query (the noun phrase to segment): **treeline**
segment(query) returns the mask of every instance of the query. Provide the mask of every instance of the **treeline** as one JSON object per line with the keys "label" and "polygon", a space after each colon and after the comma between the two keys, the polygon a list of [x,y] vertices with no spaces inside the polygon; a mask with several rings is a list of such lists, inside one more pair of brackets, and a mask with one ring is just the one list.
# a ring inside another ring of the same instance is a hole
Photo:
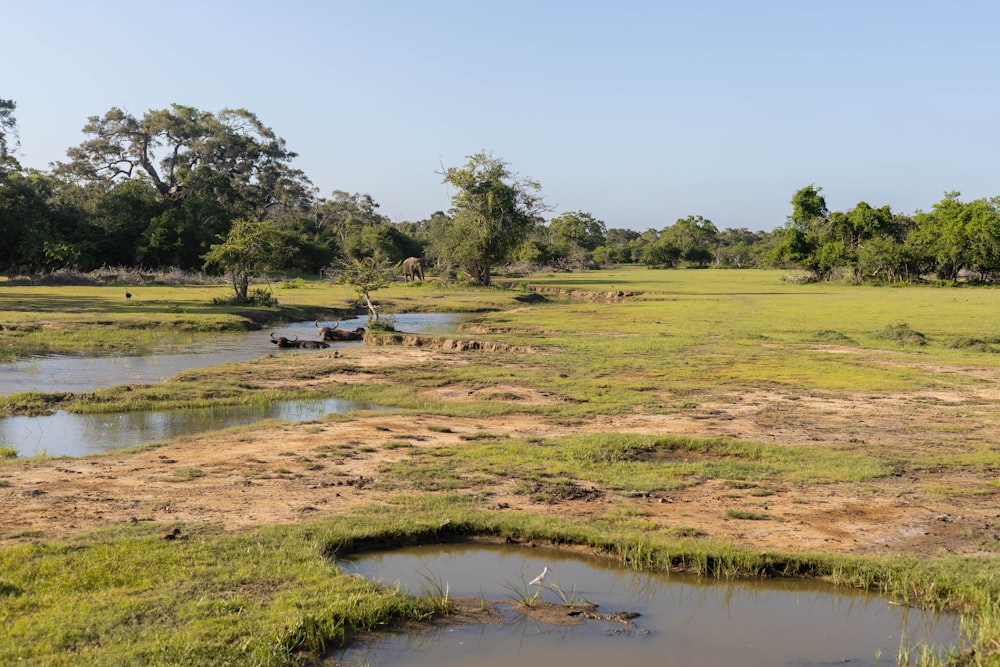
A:
{"label": "treeline", "polygon": [[454,191],[451,208],[416,221],[393,222],[379,212],[379,203],[368,194],[337,191],[322,197],[305,174],[292,166],[296,154],[251,112],[241,109],[212,113],[180,105],[135,116],[116,108],[89,119],[83,130],[85,139],[47,172],[23,168],[16,159],[18,140],[14,101],[0,100],[0,270],[10,274],[137,265],[150,269],[205,269],[211,249],[229,238],[236,221],[255,220],[272,222],[282,252],[270,258],[269,268],[315,275],[342,260],[378,256],[395,263],[409,256],[422,256],[441,273],[488,285],[491,271],[502,264],[525,269],[574,269],[629,263],[658,267],[778,267],[802,270],[810,279],[888,282],[912,281],[931,276],[948,281],[968,276],[990,283],[1000,277],[1000,198],[960,202],[958,193],[949,194],[929,211],[908,216],[862,202],[847,212],[829,212],[820,188],[810,185],[795,193],[786,223],[770,232],[717,228],[709,219],[691,215],[659,230],[636,231],[610,227],[584,210],[547,217],[539,183],[516,179],[503,161],[481,153],[441,174]]}

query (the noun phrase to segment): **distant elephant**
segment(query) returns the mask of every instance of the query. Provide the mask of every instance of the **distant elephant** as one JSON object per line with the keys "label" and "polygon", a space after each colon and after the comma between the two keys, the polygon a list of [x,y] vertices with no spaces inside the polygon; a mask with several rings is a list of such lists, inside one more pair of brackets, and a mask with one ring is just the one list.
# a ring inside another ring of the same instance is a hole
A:
{"label": "distant elephant", "polygon": [[424,278],[421,259],[416,257],[409,257],[403,261],[402,265],[404,280],[404,282],[409,282],[418,279],[423,280]]}

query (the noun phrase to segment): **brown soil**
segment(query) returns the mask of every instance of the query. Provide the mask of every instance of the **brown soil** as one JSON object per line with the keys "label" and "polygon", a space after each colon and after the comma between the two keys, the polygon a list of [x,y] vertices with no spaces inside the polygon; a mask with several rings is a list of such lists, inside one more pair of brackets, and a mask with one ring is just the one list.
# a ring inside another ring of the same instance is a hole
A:
{"label": "brown soil", "polygon": [[[1000,541],[1000,522],[995,471],[983,462],[961,466],[958,457],[992,449],[1000,417],[995,410],[1000,377],[998,369],[949,370],[970,376],[962,388],[919,394],[823,395],[803,396],[764,391],[689,397],[692,407],[676,414],[602,416],[566,423],[531,415],[460,419],[380,413],[340,422],[265,425],[195,437],[146,450],[77,459],[55,459],[0,467],[0,545],[67,536],[98,528],[138,521],[162,524],[165,538],[180,524],[186,531],[203,525],[228,531],[315,519],[382,502],[388,493],[380,483],[380,463],[408,458],[413,450],[384,445],[406,439],[417,447],[462,446],[468,436],[485,433],[543,437],[589,432],[680,434],[705,437],[727,434],[759,442],[849,448],[899,462],[897,475],[863,483],[799,484],[767,481],[750,487],[713,479],[679,489],[641,495],[623,494],[579,480],[580,492],[553,504],[535,503],[502,479],[491,483],[488,506],[498,512],[534,512],[581,518],[603,516],[614,504],[630,503],[642,510],[642,519],[668,528],[684,528],[757,550],[862,554],[993,554]],[[290,367],[327,363],[332,371],[293,382],[312,385],[364,381],[360,373],[337,374],[337,363],[375,370],[384,364],[463,363],[468,354],[416,347],[364,347],[332,353],[291,353],[282,361]],[[433,390],[435,398],[457,401],[498,394],[529,405],[560,400],[524,387],[452,388]],[[767,515],[766,521],[728,518],[731,508]],[[942,464],[907,467],[913,457]],[[351,443],[348,455],[335,447]]]}

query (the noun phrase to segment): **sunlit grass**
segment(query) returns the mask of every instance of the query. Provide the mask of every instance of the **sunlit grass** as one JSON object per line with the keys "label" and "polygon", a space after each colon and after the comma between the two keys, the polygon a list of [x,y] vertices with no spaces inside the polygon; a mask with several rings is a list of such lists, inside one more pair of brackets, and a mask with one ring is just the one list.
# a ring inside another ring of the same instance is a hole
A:
{"label": "sunlit grass", "polygon": [[[902,601],[974,614],[985,654],[1000,634],[1000,573],[991,559],[851,559],[831,556],[748,553],[682,526],[671,528],[620,499],[588,521],[556,520],[545,511],[557,502],[609,492],[661,493],[718,479],[755,497],[779,485],[868,484],[901,471],[962,470],[981,475],[967,484],[923,483],[912,490],[939,499],[995,492],[1000,456],[990,435],[1000,416],[987,393],[991,380],[959,371],[997,368],[1000,360],[991,343],[1000,328],[1000,290],[788,284],[774,271],[662,271],[630,269],[531,276],[515,289],[451,287],[434,282],[393,286],[377,294],[386,313],[414,310],[480,313],[459,336],[491,339],[512,345],[511,351],[458,353],[423,363],[364,367],[340,358],[263,357],[254,361],[186,372],[163,384],[112,388],[80,395],[22,393],[0,397],[0,413],[142,410],[324,396],[367,402],[408,414],[480,419],[518,413],[538,415],[551,425],[584,423],[596,429],[605,415],[674,413],[689,418],[732,406],[756,391],[761,415],[779,426],[795,400],[801,418],[824,418],[821,399],[866,401],[890,394],[915,414],[935,409],[934,418],[897,427],[921,449],[885,451],[878,442],[849,442],[847,437],[772,445],[734,437],[700,438],[612,433],[519,439],[488,433],[462,435],[457,446],[417,447],[402,433],[385,443],[352,441],[314,451],[325,463],[290,457],[282,476],[383,447],[402,460],[379,469],[389,511],[374,507],[327,523],[268,529],[237,537],[195,533],[169,542],[140,525],[63,544],[27,530],[23,536],[38,543],[0,551],[0,617],[9,621],[0,640],[0,662],[116,664],[155,664],[160,655],[182,656],[187,663],[290,664],[295,651],[343,641],[347,631],[429,611],[400,594],[336,575],[327,557],[368,537],[385,541],[476,534],[583,544],[638,568],[677,567],[712,576],[824,576],[842,584],[890,594]],[[35,288],[4,286],[0,291],[1,355],[25,349],[70,351],[175,342],[246,324],[246,313],[210,305],[228,286],[139,288],[127,303],[119,288]],[[351,295],[341,286],[305,281],[275,288],[280,303],[301,318],[312,308],[348,309]],[[528,284],[599,293],[631,292],[625,301],[606,302],[555,295],[522,303]],[[531,511],[496,513],[481,509],[494,485],[507,485]],[[731,520],[781,520],[751,507],[726,510]],[[939,405],[938,390],[964,391],[955,406]],[[203,471],[188,467],[169,480],[184,484]],[[341,414],[309,428],[316,430],[356,416]],[[889,334],[919,332],[922,346]],[[341,380],[311,390],[282,387],[318,386],[335,373]],[[998,549],[986,536],[982,549]]]}
{"label": "sunlit grass", "polygon": [[[459,539],[477,534],[519,541],[580,544],[638,570],[681,569],[711,577],[788,576],[826,577],[839,584],[887,595],[903,604],[946,609],[970,616],[969,630],[981,640],[997,630],[1000,566],[996,560],[870,558],[749,552],[699,537],[689,529],[650,531],[640,517],[622,508],[595,522],[513,512],[499,514],[478,509],[479,502],[470,494],[394,495],[395,506],[407,511],[383,511],[375,506],[317,522],[259,529],[237,536],[173,525],[174,540],[163,539],[164,527],[135,524],[82,536],[72,541],[29,544],[0,551],[0,615],[7,620],[0,641],[0,663],[134,665],[145,664],[233,664],[292,665],[307,651],[314,656],[344,644],[356,630],[370,629],[443,611],[450,599],[445,583],[431,581],[420,600],[398,589],[339,572],[333,561],[370,545]],[[748,521],[764,517],[733,515]]]}
{"label": "sunlit grass", "polygon": [[542,502],[548,495],[558,499],[577,492],[571,480],[580,480],[625,492],[645,492],[669,490],[711,479],[755,481],[781,479],[802,483],[826,483],[838,481],[866,481],[890,474],[894,468],[877,457],[843,450],[804,446],[776,446],[730,439],[704,439],[656,436],[604,434],[592,436],[571,436],[541,440],[505,438],[470,441],[462,447],[442,447],[412,451],[408,460],[383,465],[383,470],[421,490],[429,490],[424,479],[440,484],[447,480],[447,488],[474,488],[482,484],[482,474],[493,475],[506,480],[523,479],[524,492]]}

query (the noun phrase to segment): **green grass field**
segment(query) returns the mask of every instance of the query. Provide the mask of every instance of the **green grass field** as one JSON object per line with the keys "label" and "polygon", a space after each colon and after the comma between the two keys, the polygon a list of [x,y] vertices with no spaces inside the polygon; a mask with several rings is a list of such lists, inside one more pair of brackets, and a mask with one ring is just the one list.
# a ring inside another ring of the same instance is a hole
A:
{"label": "green grass field", "polygon": [[[777,271],[654,270],[632,268],[497,279],[510,289],[445,286],[432,281],[391,287],[376,294],[386,313],[410,311],[478,312],[478,317],[456,336],[501,342],[511,351],[468,354],[461,363],[402,364],[369,369],[328,358],[279,357],[192,371],[156,387],[114,388],[79,397],[26,395],[0,397],[0,411],[17,414],[60,407],[82,411],[150,408],[223,402],[258,394],[263,398],[304,394],[297,384],[334,372],[361,374],[372,381],[329,388],[336,397],[372,401],[411,416],[478,417],[533,415],[555,425],[614,415],[689,415],[760,392],[816,421],[815,440],[767,443],[736,437],[705,438],[605,433],[534,439],[483,436],[455,447],[424,451],[397,437],[385,446],[408,454],[380,471],[392,512],[363,512],[227,536],[209,527],[184,527],[188,539],[169,543],[157,538],[163,526],[130,525],[55,541],[31,535],[0,553],[0,663],[124,665],[167,664],[299,664],[304,655],[343,642],[354,631],[433,614],[434,605],[336,572],[329,556],[348,552],[359,543],[483,536],[586,545],[639,569],[681,567],[710,576],[815,576],[893,596],[908,604],[955,610],[968,618],[977,650],[955,665],[1000,665],[1000,567],[993,557],[844,556],[831,553],[755,552],[679,527],[663,531],[629,503],[616,504],[595,520],[549,517],[544,509],[564,492],[557,480],[572,479],[627,493],[679,488],[696,480],[721,480],[765,493],[775,484],[802,489],[872,484],[898,473],[957,472],[973,480],[960,490],[936,481],[923,482],[920,491],[936,498],[994,496],[1000,453],[991,425],[1000,423],[1000,407],[987,397],[1000,362],[1000,290],[989,288],[887,287],[790,283]],[[149,344],[244,326],[262,315],[212,304],[228,287],[142,287],[126,302],[119,288],[29,287],[0,284],[0,346],[9,359],[32,350],[75,351],[127,344],[139,332]],[[819,408],[798,408],[798,398],[863,402],[890,395],[907,399],[891,441],[863,447],[849,437],[853,423],[835,422]],[[310,313],[348,311],[350,298],[342,286],[306,282],[274,287],[280,306],[269,317],[308,317]],[[493,479],[518,480],[537,512],[485,513],[479,488]],[[770,512],[733,508],[729,520],[772,521]],[[473,398],[459,402],[430,396],[438,388],[459,388]],[[962,397],[960,405],[936,401],[937,392]],[[6,455],[0,464],[15,469],[24,462]],[[536,394],[553,399],[543,403],[521,399]]]}

